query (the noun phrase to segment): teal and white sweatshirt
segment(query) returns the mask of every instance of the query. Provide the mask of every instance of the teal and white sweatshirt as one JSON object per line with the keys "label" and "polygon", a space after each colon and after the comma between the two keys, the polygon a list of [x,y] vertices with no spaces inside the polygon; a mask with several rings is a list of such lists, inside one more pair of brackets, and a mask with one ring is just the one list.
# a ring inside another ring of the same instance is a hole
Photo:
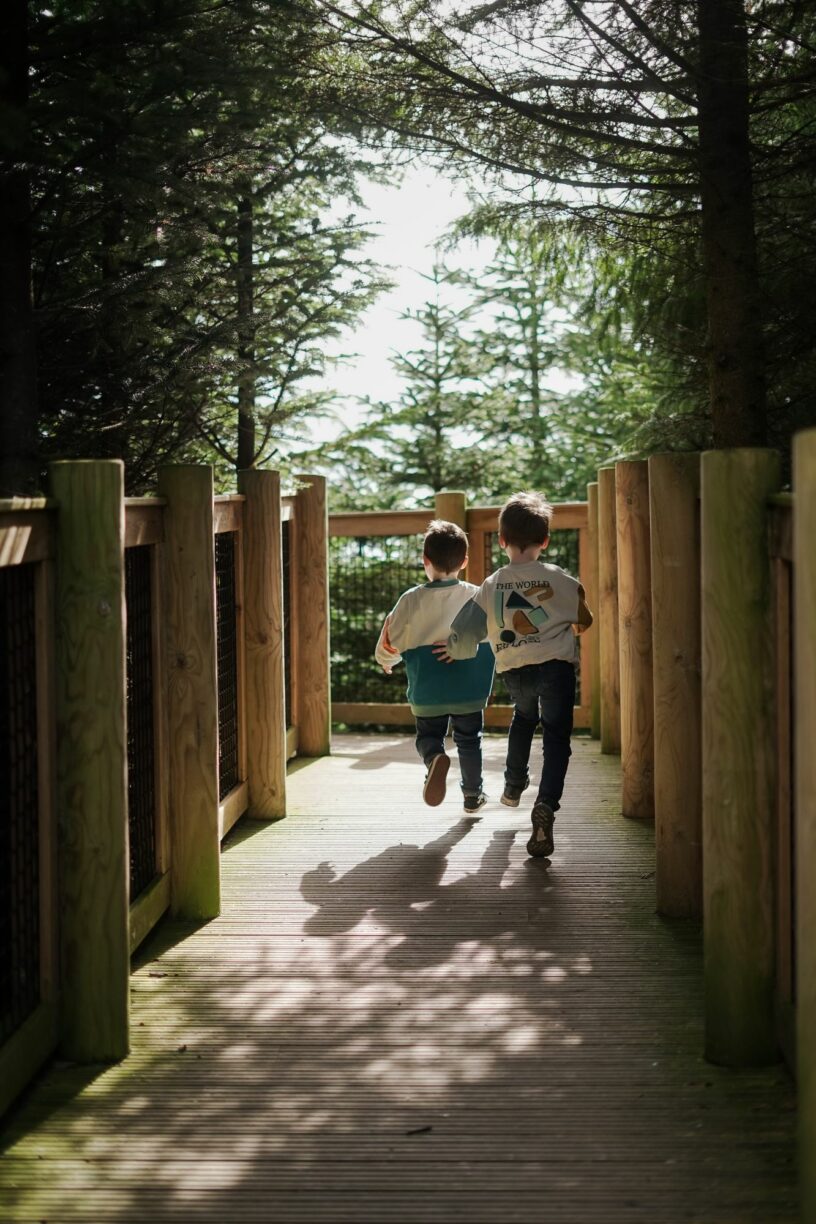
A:
{"label": "teal and white sweatshirt", "polygon": [[389,669],[404,659],[408,678],[407,698],[414,715],[429,717],[438,715],[471,713],[484,708],[492,687],[495,656],[488,642],[475,643],[468,659],[449,664],[441,661],[433,652],[433,643],[446,641],[454,618],[479,589],[473,585],[453,578],[430,582],[410,589],[402,595],[384,623],[375,651],[375,658],[380,665]]}

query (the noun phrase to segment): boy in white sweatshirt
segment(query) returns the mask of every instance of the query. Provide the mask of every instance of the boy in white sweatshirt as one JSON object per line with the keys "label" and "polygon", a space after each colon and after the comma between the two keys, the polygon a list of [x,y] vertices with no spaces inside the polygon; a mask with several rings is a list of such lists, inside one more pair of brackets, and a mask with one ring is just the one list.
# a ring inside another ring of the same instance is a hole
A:
{"label": "boy in white sweatshirt", "polygon": [[552,855],[554,814],[558,810],[570,755],[578,655],[576,635],[593,624],[581,583],[556,565],[543,563],[538,556],[548,546],[551,507],[539,493],[517,493],[506,502],[499,515],[499,538],[510,562],[489,576],[453,619],[446,645],[437,645],[436,655],[446,662],[471,658],[487,634],[496,658],[497,672],[503,677],[515,707],[508,737],[503,804],[516,808],[529,782],[529,760],[533,738],[540,723],[543,736],[543,762],[537,797],[531,815],[533,831],[526,848],[532,857]]}
{"label": "boy in white sweatshirt", "polygon": [[447,636],[450,624],[479,588],[459,580],[458,574],[467,562],[467,536],[456,524],[436,519],[429,526],[423,541],[423,564],[429,582],[406,590],[386,619],[374,652],[377,661],[389,675],[395,665],[404,659],[408,680],[407,697],[416,721],[416,748],[427,769],[423,793],[424,801],[433,807],[441,803],[446,793],[446,780],[450,762],[445,750],[445,739],[450,723],[458,753],[465,812],[476,813],[487,801],[482,788],[482,745],[483,711],[493,684],[494,654],[487,642],[475,642],[468,658],[447,668],[436,656],[433,645]]}

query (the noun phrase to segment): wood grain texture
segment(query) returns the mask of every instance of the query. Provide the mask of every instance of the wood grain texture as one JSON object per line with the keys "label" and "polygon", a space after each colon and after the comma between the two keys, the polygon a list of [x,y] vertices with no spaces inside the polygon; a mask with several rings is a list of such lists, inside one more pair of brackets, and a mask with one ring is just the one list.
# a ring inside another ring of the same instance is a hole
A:
{"label": "wood grain texture", "polygon": [[171,834],[171,911],[177,917],[204,919],[216,916],[220,909],[220,846],[218,822],[218,719],[217,704],[215,583],[213,530],[213,480],[211,467],[172,466],[159,469],[159,489],[166,499],[162,586],[164,599],[165,679],[168,719],[169,806]]}
{"label": "wood grain texture", "polygon": [[[346,537],[351,536],[368,537],[392,535],[407,535],[424,533],[435,514],[429,509],[416,511],[375,511],[351,512],[334,512],[329,517],[329,534],[333,537]],[[307,480],[312,478],[305,477],[301,479]]]}
{"label": "wood grain texture", "polygon": [[816,625],[816,556],[813,549],[816,538],[816,429],[800,433],[794,440],[794,488],[795,504],[793,525],[795,670],[795,805],[797,872],[797,1072],[800,1106],[800,1131],[799,1138],[804,1224],[816,1222],[816,1089],[816,1049],[813,1038],[816,1028],[816,827]]}
{"label": "wood grain texture", "polygon": [[656,888],[658,913],[673,917],[700,917],[702,912],[702,724],[701,701],[699,461],[697,454],[653,455],[648,462],[650,505],[651,569],[653,626],[654,768],[656,853]]}
{"label": "wood grain texture", "polygon": [[164,505],[157,499],[126,499],[125,514],[125,547],[152,545],[161,543],[164,537]]}
{"label": "wood grain texture", "polygon": [[330,751],[329,595],[327,542],[328,534],[326,478],[321,476],[306,475],[297,478],[302,485],[297,495],[297,507],[294,523],[297,539],[294,561],[297,585],[297,673],[296,698],[299,753],[307,757],[322,756]]}
{"label": "wood grain texture", "polygon": [[255,819],[277,819],[286,813],[286,758],[285,674],[283,628],[283,582],[280,499],[280,477],[278,472],[254,470],[238,473],[238,486],[245,495],[243,546],[244,572],[244,607],[246,652],[245,719],[247,742],[247,778],[249,785],[249,815]]}
{"label": "wood grain texture", "polygon": [[434,517],[444,521],[453,522],[464,530],[467,530],[467,513],[465,493],[460,491],[445,491],[435,493]]}
{"label": "wood grain texture", "polygon": [[55,516],[52,509],[0,510],[0,567],[41,561],[54,556]]}
{"label": "wood grain texture", "polygon": [[[554,503],[551,525],[552,530],[580,529],[587,526],[587,502]],[[483,530],[490,533],[498,532],[498,517],[500,506],[490,506],[488,507],[472,507],[468,509],[468,530]]]}
{"label": "wood grain texture", "polygon": [[611,467],[600,470],[598,476],[598,555],[599,577],[598,615],[601,745],[601,752],[612,754],[620,752],[620,679],[618,601],[615,469]]}
{"label": "wood grain texture", "polygon": [[289,779],[290,816],[286,821],[239,824],[224,847],[224,914],[201,929],[169,922],[145,944],[133,977],[134,1053],[126,1062],[99,1075],[57,1065],[37,1084],[6,1130],[0,1176],[0,1217],[9,1224],[146,1224],[341,1224],[797,1224],[792,1088],[784,1070],[736,1072],[702,1064],[702,974],[697,925],[661,922],[653,913],[652,830],[619,818],[619,765],[589,741],[575,741],[551,866],[531,862],[525,852],[530,804],[513,812],[496,803],[502,784],[505,737],[485,737],[485,775],[490,801],[475,820],[464,818],[455,785],[441,807],[430,810],[420,801],[423,771],[409,736],[336,736],[331,757],[295,764]]}
{"label": "wood grain texture", "polygon": [[736,1065],[765,1063],[778,1057],[773,1018],[774,941],[773,924],[773,868],[775,755],[770,563],[767,552],[767,498],[779,485],[779,458],[773,451],[744,449],[703,453],[701,471],[702,523],[703,869],[706,995],[706,1053],[712,1061]]}
{"label": "wood grain texture", "polygon": [[591,682],[589,690],[590,732],[593,739],[599,739],[601,734],[600,699],[600,639],[599,616],[598,501],[598,482],[591,482],[587,487],[588,522],[585,536],[587,557],[584,573],[587,603],[594,617],[594,623],[589,636],[582,643],[582,677],[584,667],[583,652],[586,648],[591,673]]}
{"label": "wood grain texture", "polygon": [[127,799],[123,464],[118,461],[57,462],[50,467],[51,491],[58,502],[56,552],[56,654],[57,806],[60,834],[59,861],[61,973],[60,1047],[65,1056],[81,1063],[121,1058],[128,1052],[129,886]]}
{"label": "wood grain texture", "polygon": [[654,723],[648,466],[645,461],[628,461],[615,464],[618,589],[619,656],[620,664],[620,723],[623,814],[628,817],[650,820],[654,819]]}
{"label": "wood grain texture", "polygon": [[[445,491],[435,493],[434,517],[441,520],[451,522],[461,527],[463,531],[467,531],[467,518],[466,497],[464,492],[456,491]],[[470,562],[466,569],[461,572],[462,579],[471,582],[475,580],[470,576],[471,568]],[[478,559],[474,559],[478,567]]]}

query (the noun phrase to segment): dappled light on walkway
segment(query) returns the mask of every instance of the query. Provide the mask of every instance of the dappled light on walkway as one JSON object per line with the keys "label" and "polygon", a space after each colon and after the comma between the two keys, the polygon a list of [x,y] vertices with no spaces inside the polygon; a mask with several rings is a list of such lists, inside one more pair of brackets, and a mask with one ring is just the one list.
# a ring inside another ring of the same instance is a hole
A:
{"label": "dappled light on walkway", "polygon": [[654,916],[653,830],[619,817],[619,763],[577,740],[551,864],[526,856],[528,805],[514,812],[499,806],[502,737],[487,741],[489,805],[476,817],[464,817],[454,787],[437,810],[421,805],[421,770],[408,737],[338,737],[332,758],[297,764],[290,779],[290,818],[277,824],[238,824],[225,850],[223,916],[195,930],[166,923],[156,931],[133,978],[133,1053],[122,1065],[98,1071],[56,1065],[30,1092],[8,1126],[0,1199],[3,1220],[117,1221],[446,1221],[661,1224],[795,1221],[792,1090],[785,1071],[733,1072],[703,1062],[701,969],[696,928]]}

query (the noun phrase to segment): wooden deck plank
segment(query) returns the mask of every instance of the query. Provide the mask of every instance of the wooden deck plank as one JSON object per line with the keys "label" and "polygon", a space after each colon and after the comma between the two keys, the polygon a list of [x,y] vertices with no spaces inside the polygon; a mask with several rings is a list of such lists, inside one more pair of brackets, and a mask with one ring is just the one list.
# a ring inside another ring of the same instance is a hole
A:
{"label": "wooden deck plank", "polygon": [[332,757],[293,767],[288,782],[290,817],[276,824],[239,823],[224,844],[222,917],[200,927],[164,922],[145,943],[132,981],[133,1055],[114,1068],[51,1067],[5,1127],[0,1180],[0,1219],[61,1224],[363,1222],[525,1224],[794,1224],[797,1216],[793,1161],[793,1092],[785,1070],[734,1072],[703,1062],[701,963],[697,927],[655,916],[653,831],[619,816],[619,765],[590,742],[577,739],[551,866],[531,862],[525,852],[529,803],[514,811],[499,806],[502,736],[486,740],[488,804],[476,820],[463,817],[454,790],[437,810],[420,803],[422,770],[406,737],[342,736]]}

